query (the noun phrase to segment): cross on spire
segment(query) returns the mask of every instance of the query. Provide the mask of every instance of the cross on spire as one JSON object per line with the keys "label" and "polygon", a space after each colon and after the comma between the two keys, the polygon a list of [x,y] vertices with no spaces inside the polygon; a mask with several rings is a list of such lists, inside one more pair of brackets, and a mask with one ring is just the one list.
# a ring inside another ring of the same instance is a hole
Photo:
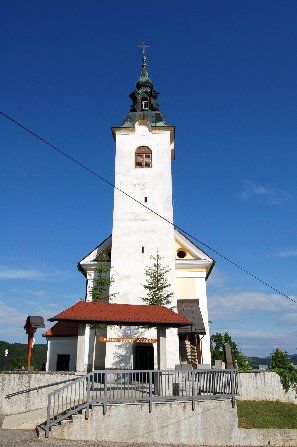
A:
{"label": "cross on spire", "polygon": [[143,41],[142,44],[137,47],[142,49],[142,54],[145,55],[146,49],[146,48],[150,48],[150,46],[145,44]]}

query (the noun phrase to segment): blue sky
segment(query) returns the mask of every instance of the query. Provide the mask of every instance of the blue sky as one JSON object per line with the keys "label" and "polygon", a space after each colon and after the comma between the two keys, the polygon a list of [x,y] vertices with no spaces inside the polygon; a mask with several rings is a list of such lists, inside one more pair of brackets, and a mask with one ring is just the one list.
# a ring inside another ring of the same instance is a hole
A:
{"label": "blue sky", "polygon": [[[297,3],[293,1],[172,1],[145,5],[138,2],[60,1],[43,2],[15,0],[1,5],[1,82],[2,88],[1,109],[36,131],[112,181],[114,173],[114,144],[109,127],[119,125],[129,109],[129,96],[140,73],[140,53],[136,46],[143,41],[148,43],[149,72],[160,95],[160,107],[168,122],[176,126],[176,159],[173,165],[175,220],[177,224],[291,296],[296,296],[297,238],[296,234],[297,52]],[[112,231],[113,190],[52,152],[45,146],[1,118],[0,185],[1,190],[0,311],[0,340],[26,342],[22,326],[27,314],[42,314],[49,317],[84,295],[84,278],[76,269],[77,262]],[[295,354],[297,334],[297,305],[289,302],[217,258],[217,263],[209,284],[209,304],[212,332],[228,330],[245,353],[267,355],[277,346]]]}

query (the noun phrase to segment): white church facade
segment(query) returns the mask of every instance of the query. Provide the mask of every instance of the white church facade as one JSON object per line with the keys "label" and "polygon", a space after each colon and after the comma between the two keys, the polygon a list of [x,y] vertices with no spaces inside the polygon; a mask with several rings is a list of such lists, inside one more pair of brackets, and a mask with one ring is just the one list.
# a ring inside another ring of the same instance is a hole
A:
{"label": "white church facade", "polygon": [[[172,369],[184,364],[194,366],[211,364],[208,310],[206,285],[215,261],[173,226],[172,175],[171,165],[175,158],[174,138],[175,128],[165,122],[156,100],[158,95],[148,75],[146,56],[142,56],[141,76],[130,96],[132,103],[130,111],[120,127],[113,127],[112,132],[116,147],[113,223],[112,234],[95,248],[78,263],[78,269],[86,277],[86,291],[85,302],[78,303],[50,320],[58,322],[44,334],[48,342],[47,371],[64,370],[89,371],[95,369],[119,368],[132,369]],[[152,257],[159,253],[163,265],[168,268],[167,279],[171,286],[172,297],[170,309],[146,307],[142,300],[146,293],[143,286],[146,282],[145,269],[152,264]],[[114,297],[111,303],[92,303],[92,291],[96,267],[102,254],[112,268],[114,279],[110,292]],[[98,330],[91,329],[94,322],[101,322]]]}

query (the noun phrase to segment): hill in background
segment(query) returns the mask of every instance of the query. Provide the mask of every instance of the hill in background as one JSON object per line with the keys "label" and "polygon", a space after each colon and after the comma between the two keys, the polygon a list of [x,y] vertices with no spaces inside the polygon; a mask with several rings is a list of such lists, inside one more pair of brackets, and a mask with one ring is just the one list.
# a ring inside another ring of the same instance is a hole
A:
{"label": "hill in background", "polygon": [[[26,367],[27,348],[27,344],[15,343],[9,343],[4,341],[0,341],[0,371],[4,369],[4,353],[7,348],[9,352],[7,359],[6,370],[21,369]],[[33,369],[38,370],[44,369],[46,361],[46,356],[47,344],[35,344],[33,350],[32,359],[31,364]],[[268,356],[263,358],[259,357],[249,357],[248,359],[249,363],[253,369],[258,369],[259,365],[269,365],[272,357]],[[289,355],[289,357],[293,364],[297,365],[297,354]]]}
{"label": "hill in background", "polygon": [[[5,370],[21,369],[26,367],[27,349],[27,345],[19,343],[9,343],[4,341],[0,341],[0,370],[4,370],[4,353],[6,349],[8,349],[8,353],[6,366]],[[47,344],[35,344],[33,348],[32,358],[31,363],[32,368],[36,370],[42,370],[45,366],[46,360],[46,356]]]}
{"label": "hill in background", "polygon": [[[250,364],[253,369],[258,369],[258,366],[261,365],[270,365],[271,361],[271,356],[268,356],[263,358],[259,357],[248,357],[249,364]],[[297,354],[292,354],[294,355],[288,355],[288,356],[293,364],[297,365]]]}

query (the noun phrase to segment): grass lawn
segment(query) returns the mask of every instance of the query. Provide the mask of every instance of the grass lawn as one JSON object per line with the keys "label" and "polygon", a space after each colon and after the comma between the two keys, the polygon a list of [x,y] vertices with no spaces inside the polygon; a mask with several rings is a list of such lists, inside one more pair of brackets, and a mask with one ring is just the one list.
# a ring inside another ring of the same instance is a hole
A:
{"label": "grass lawn", "polygon": [[274,401],[245,401],[237,400],[237,410],[239,423],[239,427],[248,429],[251,428],[266,429],[270,428],[277,429],[297,429],[297,405],[293,404]]}

